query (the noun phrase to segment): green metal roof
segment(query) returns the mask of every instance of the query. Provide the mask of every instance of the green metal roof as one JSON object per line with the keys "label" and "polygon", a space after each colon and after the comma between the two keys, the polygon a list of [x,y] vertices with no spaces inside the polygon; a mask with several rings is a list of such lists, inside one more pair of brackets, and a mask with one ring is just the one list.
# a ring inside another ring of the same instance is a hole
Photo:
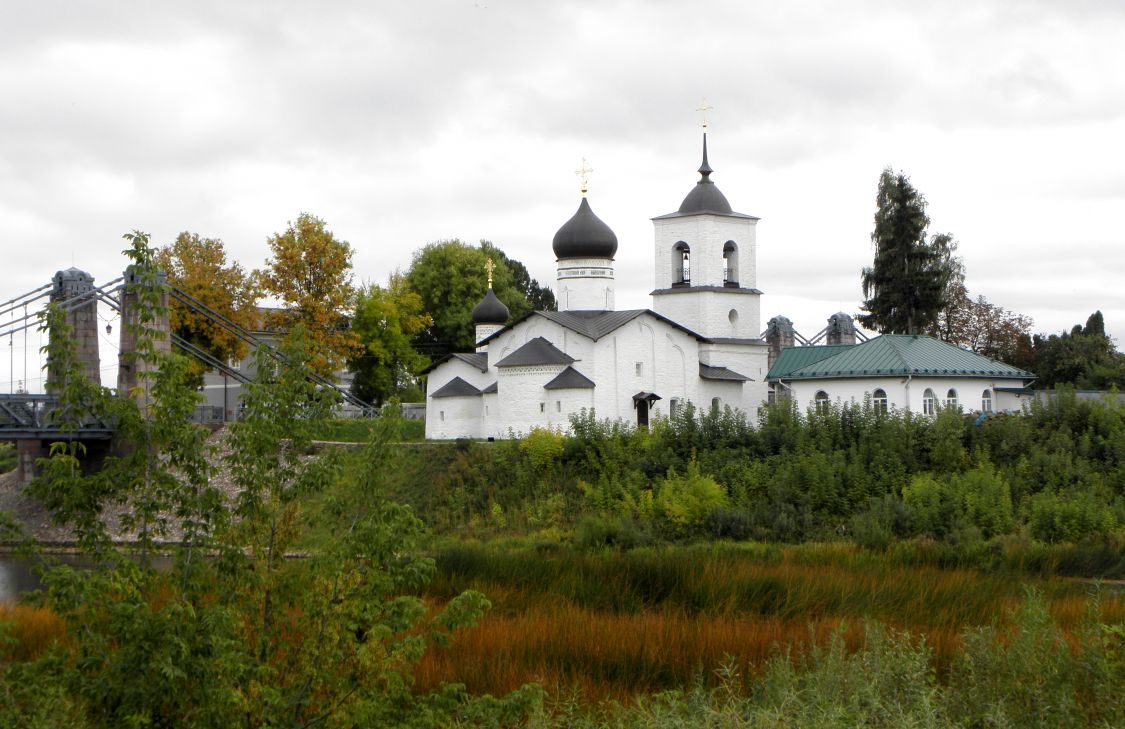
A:
{"label": "green metal roof", "polygon": [[774,371],[786,353],[798,351],[805,348],[792,348],[784,350],[770,372],[770,378],[801,379],[902,375],[925,375],[949,377],[979,376],[1021,379],[1033,379],[1033,374],[928,336],[884,335],[861,344],[850,346],[828,357],[816,359],[804,366],[787,368],[787,373],[775,375]]}
{"label": "green metal roof", "polygon": [[784,348],[771,367],[767,375],[767,380],[772,380],[780,378],[787,378],[791,373],[810,365],[833,356],[856,346],[849,344],[834,345],[805,346],[799,347],[793,346]]}

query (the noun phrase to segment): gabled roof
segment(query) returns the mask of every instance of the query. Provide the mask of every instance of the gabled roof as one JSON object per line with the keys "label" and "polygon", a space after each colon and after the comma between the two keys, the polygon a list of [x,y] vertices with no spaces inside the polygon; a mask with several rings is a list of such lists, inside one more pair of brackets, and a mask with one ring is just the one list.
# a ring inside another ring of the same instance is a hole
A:
{"label": "gabled roof", "polygon": [[498,382],[494,382],[481,390],[481,394],[498,394]]}
{"label": "gabled roof", "polygon": [[[1016,379],[1032,379],[1035,375],[928,336],[896,335],[884,335],[860,344],[850,346],[837,353],[790,370],[787,375],[774,375],[781,357],[770,372],[770,378],[803,379],[899,375],[923,375],[953,377],[1000,377]],[[794,348],[783,352],[799,350],[803,348]]]}
{"label": "gabled roof", "polygon": [[544,389],[552,390],[557,389],[591,389],[595,387],[595,383],[587,377],[570,366],[569,366],[548,383],[544,385]]}
{"label": "gabled roof", "polygon": [[530,340],[506,357],[496,363],[496,367],[528,366],[557,364],[569,365],[576,360],[565,353],[543,337],[537,337]]}
{"label": "gabled roof", "polygon": [[725,367],[707,365],[701,362],[699,364],[699,375],[700,379],[723,381],[743,382],[752,380],[750,378],[735,372]]}
{"label": "gabled roof", "polygon": [[598,310],[546,311],[527,312],[506,326],[482,340],[479,344],[487,343],[530,318],[534,316],[540,316],[595,341],[609,334],[642,315],[647,314],[666,324],[702,342],[712,341],[654,311],[647,309],[607,311]]}
{"label": "gabled roof", "polygon": [[472,396],[479,396],[481,391],[460,377],[455,377],[429,396],[432,398],[442,398]]}
{"label": "gabled roof", "polygon": [[793,346],[784,348],[769,370],[767,380],[787,377],[792,373],[814,363],[831,357],[855,346],[851,344],[839,344],[841,345]]}
{"label": "gabled roof", "polygon": [[435,369],[440,365],[452,359],[457,359],[466,363],[482,372],[486,372],[488,368],[487,363],[487,354],[483,352],[463,353],[456,352],[454,353],[449,353],[426,367],[420,374],[427,374]]}

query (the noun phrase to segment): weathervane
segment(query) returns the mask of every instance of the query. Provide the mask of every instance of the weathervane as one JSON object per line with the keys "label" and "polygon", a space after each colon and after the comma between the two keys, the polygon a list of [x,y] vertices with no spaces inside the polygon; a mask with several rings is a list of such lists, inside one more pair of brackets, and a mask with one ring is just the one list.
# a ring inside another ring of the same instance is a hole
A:
{"label": "weathervane", "polygon": [[493,284],[493,272],[495,264],[491,258],[487,258],[485,266],[487,274],[487,280],[488,288],[492,290]]}
{"label": "weathervane", "polygon": [[707,112],[713,110],[714,107],[707,104],[706,98],[703,98],[701,106],[695,110],[702,113],[702,125],[704,130],[707,130],[708,126],[707,116]]}
{"label": "weathervane", "polygon": [[581,193],[583,197],[586,197],[588,190],[588,176],[594,169],[587,167],[587,162],[585,157],[582,158],[582,167],[575,171],[575,175],[579,175],[581,183]]}

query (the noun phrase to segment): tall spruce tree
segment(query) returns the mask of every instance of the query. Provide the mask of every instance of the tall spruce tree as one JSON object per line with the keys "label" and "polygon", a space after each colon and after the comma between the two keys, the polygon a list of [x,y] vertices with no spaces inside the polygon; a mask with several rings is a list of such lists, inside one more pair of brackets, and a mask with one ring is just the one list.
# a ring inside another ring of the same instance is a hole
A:
{"label": "tall spruce tree", "polygon": [[895,174],[890,167],[883,169],[879,182],[874,230],[871,237],[875,248],[873,265],[862,270],[862,286],[865,299],[859,321],[864,327],[884,333],[913,334],[932,326],[944,307],[948,284],[960,271],[959,261],[954,255],[956,244],[948,233],[927,237],[928,218],[925,199],[902,172]]}

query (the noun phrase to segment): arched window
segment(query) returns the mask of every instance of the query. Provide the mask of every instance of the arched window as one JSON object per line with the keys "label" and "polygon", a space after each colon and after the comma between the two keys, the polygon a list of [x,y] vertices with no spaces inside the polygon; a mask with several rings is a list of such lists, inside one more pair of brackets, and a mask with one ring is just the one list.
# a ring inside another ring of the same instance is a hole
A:
{"label": "arched window", "polygon": [[936,411],[937,401],[936,395],[931,388],[927,388],[923,395],[923,414],[930,416],[934,415]]}
{"label": "arched window", "polygon": [[992,393],[991,389],[985,389],[982,394],[982,402],[981,411],[984,413],[989,413],[993,412]]}
{"label": "arched window", "polygon": [[816,392],[814,397],[815,411],[822,414],[828,412],[830,407],[830,403],[828,394],[825,391],[821,390]]}
{"label": "arched window", "polygon": [[954,408],[954,409],[958,408],[958,398],[956,390],[952,388],[950,388],[947,393],[944,403],[944,407]]}
{"label": "arched window", "polygon": [[690,247],[684,241],[679,241],[673,246],[672,253],[672,281],[673,285],[690,285],[691,276]]}
{"label": "arched window", "polygon": [[723,277],[724,285],[738,287],[739,270],[738,261],[738,246],[732,241],[727,241],[724,246],[723,253]]}
{"label": "arched window", "polygon": [[888,410],[888,399],[886,393],[883,389],[879,388],[872,393],[872,402],[873,410],[877,413],[886,413]]}
{"label": "arched window", "polygon": [[713,413],[718,413],[721,408],[721,399],[718,397],[714,397],[711,402],[711,409]]}

